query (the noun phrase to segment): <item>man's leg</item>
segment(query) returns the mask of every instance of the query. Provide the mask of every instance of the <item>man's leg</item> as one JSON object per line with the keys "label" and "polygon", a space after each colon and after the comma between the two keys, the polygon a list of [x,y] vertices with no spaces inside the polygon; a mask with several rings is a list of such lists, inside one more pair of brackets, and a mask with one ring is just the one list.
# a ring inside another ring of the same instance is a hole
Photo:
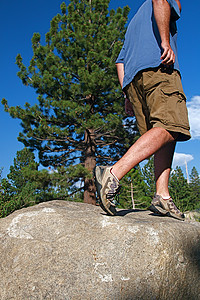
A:
{"label": "man's leg", "polygon": [[159,213],[159,214],[171,216],[180,220],[184,220],[184,214],[177,208],[172,199],[169,193],[169,191],[168,187],[172,161],[174,153],[176,142],[174,141],[165,145],[157,151],[154,155],[155,178],[156,182],[156,194],[155,194],[150,206],[149,209],[155,213]]}
{"label": "man's leg", "polygon": [[156,194],[160,195],[165,198],[169,197],[169,191],[168,186],[169,182],[169,178],[171,170],[171,166],[173,158],[176,143],[175,141],[170,143],[169,143],[164,146],[160,149],[154,154],[154,164],[155,170],[156,190]]}
{"label": "man's leg", "polygon": [[114,165],[112,169],[112,173],[120,180],[125,175],[134,167],[139,163],[150,156],[155,153],[159,150],[164,146],[169,143],[171,144],[175,140],[176,136],[176,134],[171,133],[162,128],[158,127],[156,127],[151,129],[144,134],[135,142],[121,159]]}
{"label": "man's leg", "polygon": [[116,210],[113,201],[115,196],[119,191],[120,186],[118,181],[136,165],[156,152],[165,145],[174,141],[176,137],[176,134],[171,133],[162,128],[152,128],[144,134],[135,142],[121,159],[112,167],[103,168],[98,166],[95,169],[95,175],[97,191],[100,201],[101,207],[111,215],[116,215]]}

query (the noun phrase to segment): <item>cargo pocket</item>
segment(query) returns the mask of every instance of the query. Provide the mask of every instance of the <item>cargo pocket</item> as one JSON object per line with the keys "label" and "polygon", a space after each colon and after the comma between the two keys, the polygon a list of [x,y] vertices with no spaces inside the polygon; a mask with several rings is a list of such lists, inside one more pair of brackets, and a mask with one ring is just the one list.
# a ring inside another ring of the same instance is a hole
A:
{"label": "cargo pocket", "polygon": [[188,111],[187,112],[186,101],[186,97],[183,91],[181,90],[176,89],[172,90],[170,89],[166,86],[167,87],[162,87],[161,92],[163,96],[163,100],[165,101],[166,112],[165,113],[165,121],[167,125],[171,125],[189,130]]}

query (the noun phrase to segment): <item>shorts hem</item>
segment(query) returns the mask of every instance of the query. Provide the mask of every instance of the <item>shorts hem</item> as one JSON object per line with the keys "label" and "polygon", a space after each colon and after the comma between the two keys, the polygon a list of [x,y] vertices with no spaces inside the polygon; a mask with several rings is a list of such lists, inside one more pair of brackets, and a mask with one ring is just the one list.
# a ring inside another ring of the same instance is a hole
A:
{"label": "shorts hem", "polygon": [[184,127],[179,127],[171,125],[166,125],[160,122],[159,122],[152,124],[152,126],[153,128],[158,127],[164,128],[166,130],[170,132],[173,132],[178,133],[178,138],[177,136],[176,141],[186,141],[190,139],[191,137],[191,133],[190,135],[189,129],[183,128]]}

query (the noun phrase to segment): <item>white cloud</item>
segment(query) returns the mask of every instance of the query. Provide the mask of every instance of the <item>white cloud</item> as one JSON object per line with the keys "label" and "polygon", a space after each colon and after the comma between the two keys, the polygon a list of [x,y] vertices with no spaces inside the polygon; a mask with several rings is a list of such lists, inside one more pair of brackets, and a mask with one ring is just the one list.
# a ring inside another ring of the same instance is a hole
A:
{"label": "white cloud", "polygon": [[174,157],[172,165],[173,170],[174,168],[175,170],[176,166],[180,166],[180,167],[185,165],[187,163],[193,160],[194,158],[193,156],[189,154],[179,153],[174,153]]}
{"label": "white cloud", "polygon": [[192,100],[187,101],[187,105],[188,109],[189,119],[191,130],[191,134],[193,139],[200,139],[200,96],[195,96],[190,99]]}

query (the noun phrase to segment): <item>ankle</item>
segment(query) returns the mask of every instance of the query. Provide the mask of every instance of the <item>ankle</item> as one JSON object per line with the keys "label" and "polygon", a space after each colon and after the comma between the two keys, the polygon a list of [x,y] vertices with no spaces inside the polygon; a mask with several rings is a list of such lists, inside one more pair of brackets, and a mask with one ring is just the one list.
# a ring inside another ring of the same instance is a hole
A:
{"label": "ankle", "polygon": [[119,179],[118,178],[113,171],[113,167],[112,169],[111,167],[110,172],[119,183]]}
{"label": "ankle", "polygon": [[161,196],[163,200],[169,200],[171,197],[169,194],[157,193],[157,195]]}

